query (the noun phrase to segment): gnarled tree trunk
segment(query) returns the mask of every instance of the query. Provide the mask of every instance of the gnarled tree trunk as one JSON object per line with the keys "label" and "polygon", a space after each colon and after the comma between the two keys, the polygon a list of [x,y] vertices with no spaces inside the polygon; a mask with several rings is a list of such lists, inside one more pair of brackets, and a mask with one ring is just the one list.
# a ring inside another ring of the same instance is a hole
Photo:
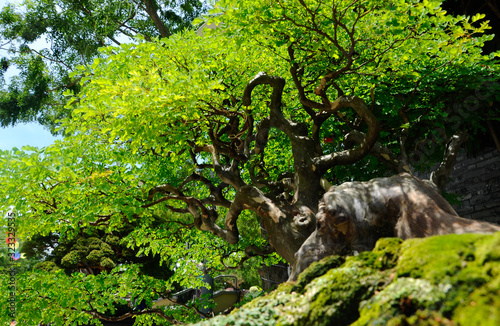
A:
{"label": "gnarled tree trunk", "polygon": [[[495,232],[500,228],[491,224],[461,219],[437,191],[446,182],[461,144],[466,137],[465,133],[452,137],[446,147],[445,158],[431,180],[422,181],[407,173],[388,178],[381,178],[366,182],[350,182],[332,188],[325,193],[322,183],[325,173],[336,166],[353,164],[368,155],[374,155],[396,173],[410,170],[404,144],[406,132],[400,137],[401,155],[397,159],[388,149],[377,143],[380,127],[379,122],[371,110],[360,97],[340,95],[334,102],[328,99],[322,87],[333,77],[325,76],[315,93],[323,99],[321,103],[308,100],[293,65],[291,71],[301,102],[312,123],[311,127],[284,117],[282,98],[285,82],[283,78],[260,73],[246,85],[241,103],[246,107],[251,106],[253,89],[261,85],[269,85],[272,89],[269,106],[269,115],[256,122],[249,108],[244,114],[233,111],[224,112],[228,118],[226,124],[213,124],[209,131],[212,144],[202,145],[190,142],[193,162],[199,170],[210,170],[221,182],[217,185],[196,171],[177,186],[166,184],[154,187],[149,193],[147,207],[171,200],[185,202],[186,209],[171,208],[179,212],[190,212],[194,217],[194,224],[198,229],[209,231],[232,244],[239,242],[238,218],[243,210],[251,210],[258,215],[270,246],[263,250],[249,245],[245,259],[253,255],[266,255],[273,249],[293,266],[293,278],[312,262],[331,254],[347,253],[372,249],[378,238],[392,236],[408,238],[450,233],[481,232]],[[352,108],[366,124],[364,131],[352,130],[346,137],[346,142],[358,145],[353,147],[346,145],[342,151],[327,154],[323,153],[319,131],[324,122],[332,116],[347,108]],[[272,128],[284,133],[290,141],[293,160],[293,171],[273,179],[266,172],[263,158]],[[202,182],[210,192],[206,198],[199,199],[184,194],[184,187],[193,182]],[[217,224],[218,214],[215,205],[227,208],[224,226]],[[212,163],[199,162],[196,155],[201,152],[209,153]],[[225,188],[232,188],[235,197],[229,199],[224,196]],[[241,170],[246,163],[250,180],[242,178]],[[257,175],[256,169],[262,170],[264,177]],[[293,52],[290,48],[290,58],[293,59]]]}
{"label": "gnarled tree trunk", "polygon": [[454,233],[488,233],[500,231],[500,227],[489,223],[461,218],[444,198],[426,183],[407,173],[403,173],[392,177],[374,179],[368,182],[348,182],[336,187],[332,187],[325,195],[319,206],[316,229],[303,244],[295,256],[295,262],[292,274],[290,278],[295,279],[297,275],[313,262],[332,254],[351,254],[355,252],[371,250],[379,238],[386,237],[398,237],[404,239],[415,238]]}

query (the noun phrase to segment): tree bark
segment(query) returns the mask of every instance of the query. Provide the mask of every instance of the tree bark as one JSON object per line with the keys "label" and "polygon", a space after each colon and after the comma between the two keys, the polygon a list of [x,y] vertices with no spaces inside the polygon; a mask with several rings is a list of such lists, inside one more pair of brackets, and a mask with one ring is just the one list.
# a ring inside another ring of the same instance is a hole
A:
{"label": "tree bark", "polygon": [[154,23],[160,34],[162,38],[170,37],[171,33],[169,29],[168,29],[158,15],[157,10],[157,6],[154,0],[142,0],[145,6],[145,9],[148,14]]}
{"label": "tree bark", "polygon": [[[292,278],[311,263],[327,255],[371,250],[379,238],[395,236],[403,239],[450,233],[481,232],[494,232],[500,228],[491,224],[468,220],[459,217],[448,203],[436,191],[432,182],[424,182],[406,173],[389,178],[381,178],[366,182],[348,182],[324,192],[321,179],[327,171],[335,166],[353,164],[371,153],[383,159],[394,170],[399,172],[404,164],[377,142],[380,129],[378,120],[362,99],[355,96],[341,96],[331,103],[325,100],[323,108],[317,113],[313,107],[306,110],[315,122],[315,127],[319,128],[324,120],[345,108],[353,108],[366,123],[368,132],[352,131],[345,139],[358,145],[335,153],[323,155],[317,130],[309,130],[306,125],[286,118],[282,109],[282,96],[286,81],[280,77],[259,73],[244,89],[242,104],[248,108],[252,102],[252,93],[257,86],[264,84],[272,87],[268,116],[260,119],[255,135],[252,130],[254,122],[250,107],[245,110],[248,118],[241,128],[238,117],[230,116],[225,124],[220,123],[208,130],[212,145],[192,145],[193,162],[197,162],[195,153],[204,152],[211,155],[211,164],[196,165],[202,169],[210,169],[223,182],[217,187],[201,175],[190,176],[178,188],[168,185],[158,186],[150,192],[149,199],[153,200],[156,193],[161,193],[165,197],[157,199],[152,204],[168,200],[179,200],[185,202],[197,228],[209,231],[234,245],[239,241],[237,220],[243,210],[251,210],[259,216],[261,226],[271,247],[282,257],[294,266]],[[257,154],[264,158],[270,128],[277,128],[290,139],[294,165],[293,174],[270,180],[263,159],[258,163],[250,163],[250,156]],[[440,185],[445,182],[464,136],[453,137],[447,147],[443,163],[434,175],[434,181]],[[182,189],[187,183],[194,180],[201,181],[209,188],[210,196],[202,200],[184,195]],[[223,228],[218,223],[218,214],[212,205],[228,207]],[[233,187],[235,194],[233,201],[226,200],[222,194],[224,187]],[[240,176],[241,167],[249,162],[250,183]],[[246,134],[246,139],[237,139],[239,146],[234,142],[235,136]],[[221,138],[225,134],[230,141]],[[260,169],[261,175],[257,175],[256,169]],[[287,197],[292,190],[293,198]],[[250,149],[251,143],[256,144]]]}
{"label": "tree bark", "polygon": [[467,132],[461,132],[451,137],[446,144],[443,159],[439,166],[436,170],[432,172],[429,179],[436,186],[439,191],[443,191],[448,181],[450,175],[455,165],[456,161],[460,148],[463,143],[467,138]]}
{"label": "tree bark", "polygon": [[319,207],[316,229],[304,243],[296,254],[294,267],[290,279],[296,279],[299,273],[313,262],[332,254],[349,254],[373,249],[377,240],[383,237],[398,237],[404,239],[417,238],[454,233],[490,233],[500,231],[500,226],[489,223],[461,218],[457,214],[445,199],[427,184],[407,173],[403,173],[389,178],[377,178],[367,182],[348,182],[336,187],[332,187],[325,195]]}

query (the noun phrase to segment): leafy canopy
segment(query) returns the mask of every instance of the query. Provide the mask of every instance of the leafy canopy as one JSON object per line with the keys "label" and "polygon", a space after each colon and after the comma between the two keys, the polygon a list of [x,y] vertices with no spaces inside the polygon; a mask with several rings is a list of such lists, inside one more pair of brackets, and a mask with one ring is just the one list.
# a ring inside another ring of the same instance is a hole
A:
{"label": "leafy canopy", "polygon": [[[8,4],[0,11],[0,49],[5,57],[1,58],[2,68],[0,73],[2,90],[0,90],[0,125],[4,127],[21,122],[37,121],[55,131],[57,121],[69,112],[62,109],[66,103],[62,93],[67,90],[78,92],[81,87],[80,75],[68,76],[78,65],[90,65],[95,57],[100,57],[99,48],[112,44],[117,45],[139,36],[151,41],[157,38],[166,37],[179,31],[190,27],[192,20],[207,9],[201,1],[195,0],[172,1],[168,0],[112,0],[106,1],[84,0],[79,1],[59,0],[26,0],[18,4]],[[4,72],[15,67],[19,70],[19,75],[11,79],[8,84],[3,79]]]}
{"label": "leafy canopy", "polygon": [[[188,30],[154,42],[145,41],[103,48],[91,65],[82,65],[67,78],[81,77],[81,91],[65,90],[72,118],[62,121],[67,137],[44,149],[28,148],[1,153],[2,208],[13,206],[23,214],[18,219],[18,233],[21,238],[56,235],[68,240],[97,232],[110,235],[120,232],[125,225],[132,228],[119,243],[141,255],[155,255],[174,274],[166,280],[145,274],[138,263],[115,263],[96,275],[66,274],[53,263],[19,276],[17,319],[33,323],[50,322],[63,325],[63,320],[89,322],[91,318],[111,316],[129,295],[131,302],[145,302],[148,308],[142,312],[132,311],[143,324],[180,318],[177,310],[152,307],[153,300],[180,286],[200,286],[198,263],[204,261],[208,269],[221,270],[257,255],[269,254],[267,239],[278,253],[287,244],[284,232],[281,244],[267,217],[273,213],[262,212],[255,198],[282,213],[284,222],[303,204],[312,210],[319,199],[319,188],[302,183],[304,172],[311,176],[310,184],[323,179],[333,184],[353,179],[361,180],[435,162],[442,148],[435,130],[447,137],[467,129],[472,136],[483,121],[500,117],[491,102],[498,101],[493,82],[498,70],[494,57],[481,54],[481,46],[492,37],[482,34],[489,26],[478,17],[451,17],[441,10],[439,1],[273,1],[217,1],[207,22],[220,26],[201,35]],[[352,109],[333,110],[339,99],[353,99],[354,95],[376,118],[363,122]],[[370,146],[343,141],[347,133],[351,136],[371,134],[383,150],[370,157]],[[428,146],[418,158],[406,154],[423,142]],[[264,80],[266,85],[252,88],[250,104],[248,86]],[[235,217],[238,221],[237,241],[233,241]],[[308,159],[300,142],[310,144]],[[245,197],[242,193],[250,188],[254,197]],[[301,202],[304,191],[312,200]],[[284,80],[282,94],[277,88]]]}

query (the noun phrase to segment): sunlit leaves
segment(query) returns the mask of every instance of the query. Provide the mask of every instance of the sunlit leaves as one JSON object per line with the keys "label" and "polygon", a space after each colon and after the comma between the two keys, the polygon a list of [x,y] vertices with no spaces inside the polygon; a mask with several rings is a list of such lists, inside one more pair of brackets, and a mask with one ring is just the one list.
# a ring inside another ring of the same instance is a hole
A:
{"label": "sunlit leaves", "polygon": [[[281,111],[294,127],[304,126],[304,137],[319,137],[318,146],[324,155],[343,150],[350,145],[343,142],[345,135],[354,129],[365,130],[354,112],[349,109],[328,117],[316,134],[313,125],[314,115],[320,111],[307,112],[299,99],[300,87],[310,100],[329,102],[344,94],[362,97],[381,123],[380,143],[398,154],[400,133],[408,132],[407,149],[430,147],[425,138],[438,139],[463,128],[479,129],[482,119],[498,119],[496,108],[480,106],[498,94],[489,76],[497,76],[498,67],[481,53],[481,45],[490,38],[482,34],[487,28],[480,15],[472,18],[448,16],[437,1],[336,1],[332,3],[314,1],[220,0],[216,4],[207,22],[220,24],[218,29],[203,31],[203,36],[187,31],[165,40],[102,48],[98,59],[77,69],[72,76],[82,76],[82,92],[64,92],[69,104],[65,108],[73,117],[63,122],[67,134],[64,140],[44,149],[27,148],[0,153],[0,197],[2,207],[14,206],[23,214],[18,218],[19,236],[63,235],[77,243],[60,264],[68,268],[80,262],[94,262],[110,272],[92,276],[34,273],[22,279],[60,305],[28,293],[22,295],[47,309],[52,322],[66,315],[84,320],[79,314],[88,307],[79,302],[74,313],[68,310],[74,299],[53,293],[58,282],[84,298],[102,292],[102,297],[93,298],[98,312],[111,312],[116,302],[123,304],[126,297],[151,304],[154,298],[177,287],[201,286],[201,262],[214,273],[238,265],[248,245],[263,247],[267,244],[255,214],[245,211],[239,216],[240,242],[231,246],[210,233],[198,230],[191,215],[171,212],[186,212],[186,201],[200,199],[219,217],[213,222],[222,227],[228,205],[211,205],[208,186],[199,179],[183,182],[194,173],[218,186],[222,183],[214,168],[211,146],[237,146],[231,139],[246,140],[269,115],[270,86],[257,87],[252,94],[252,106],[243,107],[241,100],[245,86],[260,70],[286,79]],[[262,156],[250,151],[235,166],[244,182],[253,186],[252,174],[275,182],[280,177],[293,176],[295,163],[289,137],[271,125],[266,147]],[[116,245],[124,246],[135,254],[135,258],[157,257],[159,269],[170,269],[175,273],[168,280],[144,276],[145,265],[119,263],[104,243],[90,249],[94,231],[116,236],[125,226],[130,228]],[[338,168],[323,175],[332,183],[355,179],[364,180],[387,173],[387,169],[371,156],[352,165]],[[179,188],[176,192],[150,194],[151,189],[165,184]],[[227,185],[222,192],[225,199],[233,200],[238,189]],[[281,194],[284,201],[293,197],[293,189]],[[231,156],[222,154],[217,158],[229,165]],[[319,98],[317,88],[327,85],[323,99]],[[270,257],[253,264],[276,262],[277,257]],[[426,163],[433,163],[441,153],[436,151]],[[233,134],[222,130],[228,126],[234,128]],[[76,245],[84,243],[90,247],[84,250]],[[40,312],[32,320],[41,320]]]}

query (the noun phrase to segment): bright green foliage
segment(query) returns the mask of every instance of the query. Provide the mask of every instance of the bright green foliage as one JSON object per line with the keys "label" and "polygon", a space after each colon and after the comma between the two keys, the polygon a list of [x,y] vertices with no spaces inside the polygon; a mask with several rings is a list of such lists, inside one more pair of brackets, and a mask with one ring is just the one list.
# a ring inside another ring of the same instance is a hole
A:
{"label": "bright green foliage", "polygon": [[[496,101],[495,84],[485,83],[497,78],[498,68],[493,58],[481,55],[481,46],[489,37],[482,34],[489,26],[480,20],[446,15],[435,1],[336,1],[333,5],[320,1],[222,1],[217,2],[209,21],[221,26],[200,36],[188,30],[157,41],[103,48],[91,65],[83,64],[67,78],[80,78],[81,90],[66,89],[65,109],[73,116],[62,121],[67,136],[46,149],[27,148],[0,153],[0,199],[3,210],[13,205],[22,215],[17,218],[19,238],[56,237],[65,250],[29,273],[20,274],[17,306],[19,319],[62,325],[64,319],[86,322],[92,316],[117,316],[119,307],[134,314],[134,304],[124,308],[126,296],[134,303],[145,301],[148,311],[139,317],[147,324],[153,317],[166,323],[172,318],[181,319],[179,310],[153,308],[152,301],[182,287],[201,286],[200,261],[215,274],[229,266],[234,267],[269,243],[262,237],[260,220],[267,212],[245,210],[254,202],[247,201],[238,217],[239,243],[229,244],[206,230],[225,229],[224,218],[239,191],[246,186],[258,188],[277,206],[290,209],[295,188],[273,193],[273,187],[298,174],[291,137],[271,124],[265,151],[256,154],[254,137],[269,119],[269,85],[253,89],[251,106],[243,106],[242,97],[246,86],[260,71],[286,79],[281,110],[294,128],[306,130],[300,137],[311,139],[322,154],[334,153],[349,147],[342,138],[352,130],[366,133],[367,128],[352,111],[322,112],[339,97],[355,95],[362,98],[381,123],[380,143],[396,155],[403,154],[397,142],[404,137],[407,150],[418,148],[421,154],[411,162],[417,168],[441,159],[442,137],[467,129],[473,136],[483,120],[499,118],[498,106],[489,106]],[[391,240],[374,251],[349,259],[338,269],[315,267],[321,277],[301,277],[297,286],[287,284],[270,296],[255,301],[227,320],[259,318],[254,324],[326,324],[330,318],[354,323],[360,302],[371,299],[393,281],[392,272],[411,281],[392,284],[397,299],[380,294],[382,304],[390,304],[421,289],[425,295],[432,290],[447,291],[446,283],[465,278],[455,292],[457,298],[480,286],[475,296],[495,290],[496,257],[491,251],[477,250],[492,262],[491,275],[472,263],[477,279],[455,270],[463,270],[461,256],[443,266],[454,274],[446,280],[430,261],[420,262],[414,268],[409,248],[420,243]],[[330,183],[373,178],[395,168],[382,159],[366,156],[355,164],[332,168],[323,175]],[[167,279],[146,272],[143,262],[118,260],[115,253],[128,249],[136,256],[157,257],[157,267],[174,271]],[[443,300],[439,293],[424,297],[414,306],[425,309]],[[454,300],[436,313],[451,318],[461,304]],[[97,275],[76,273],[78,264],[101,266]],[[280,258],[274,254],[243,266],[274,262]],[[397,256],[412,263],[395,267]],[[344,261],[334,257],[329,266],[340,266]],[[360,318],[374,318],[367,307]],[[476,245],[479,238],[458,238]],[[29,315],[34,306],[46,308]],[[201,219],[212,221],[213,225],[201,224]],[[463,244],[458,239],[450,248]],[[246,145],[249,151],[238,151]]]}
{"label": "bright green foliage", "polygon": [[[124,266],[110,273],[103,273],[96,275],[85,275],[81,273],[75,273],[70,276],[66,275],[63,270],[58,269],[46,270],[35,270],[28,274],[17,274],[16,319],[27,325],[37,325],[42,320],[49,320],[62,326],[64,319],[74,325],[78,323],[89,323],[92,319],[91,311],[95,316],[110,317],[117,314],[118,316],[131,310],[135,307],[135,303],[144,300],[151,305],[151,298],[159,295],[152,289],[160,289],[165,286],[165,282],[149,277],[142,276],[136,266]],[[6,299],[2,298],[3,309],[7,308]],[[5,286],[6,278],[2,275],[2,286]],[[151,293],[144,293],[144,289],[150,289]],[[9,320],[3,317],[2,321]]]}
{"label": "bright green foliage", "polygon": [[[325,273],[319,265],[332,266],[331,262],[340,257],[329,257],[312,265],[301,274],[297,285],[286,283],[270,294],[254,300],[228,315],[198,324],[201,325],[366,325],[497,325],[500,319],[499,281],[500,277],[500,261],[495,254],[500,237],[498,233],[493,235],[452,235],[410,240],[401,243],[400,239],[381,239],[375,251],[348,258],[344,264]],[[375,264],[385,256],[391,256],[395,253],[397,258],[382,269]],[[306,278],[307,285],[298,287]]]}
{"label": "bright green foliage", "polygon": [[[319,106],[322,100],[309,94],[316,93],[321,80],[327,83],[323,90],[330,101],[343,94],[362,96],[377,114],[383,126],[379,140],[397,154],[400,150],[394,135],[407,130],[406,148],[413,151],[410,158],[415,168],[425,168],[428,161],[440,160],[442,153],[440,144],[457,131],[467,130],[473,135],[483,128],[482,118],[497,120],[499,116],[498,107],[492,104],[499,97],[496,68],[481,55],[481,46],[493,36],[483,34],[489,27],[480,17],[451,17],[439,7],[440,1],[390,1],[335,2],[333,7],[321,1],[278,1],[270,6],[268,2],[240,1],[235,5],[228,1],[219,1],[217,12],[224,13],[213,20],[226,22],[228,31],[238,44],[245,44],[248,40],[262,36],[261,45],[286,59],[290,71],[297,70],[296,75],[304,89],[304,96]],[[324,153],[342,150],[342,140],[356,116],[349,112],[336,120],[328,120],[322,127],[321,136],[334,138],[334,143],[324,145]],[[354,175],[370,180],[381,168],[376,162],[363,160],[354,170],[341,167],[336,168],[336,177],[342,181]],[[291,117],[297,118],[305,116],[296,103],[290,103],[287,109]],[[294,89],[290,95],[296,102],[299,94]],[[359,171],[361,166],[367,166],[366,171]],[[288,79],[289,87],[294,82]]]}
{"label": "bright green foliage", "polygon": [[[2,73],[11,67],[17,67],[21,72],[0,93],[0,125],[3,127],[21,122],[37,121],[55,131],[56,121],[69,112],[62,110],[65,103],[62,93],[67,90],[77,92],[81,89],[80,77],[67,75],[78,65],[90,65],[95,57],[100,57],[99,48],[112,44],[117,45],[138,36],[151,41],[159,37],[167,37],[176,32],[190,27],[191,21],[205,10],[203,3],[197,0],[172,1],[168,0],[120,0],[106,1],[86,0],[80,1],[58,0],[26,0],[19,4],[10,4],[0,10],[0,37],[1,49],[10,51],[9,55],[2,59]],[[4,86],[3,80],[0,85]]]}

